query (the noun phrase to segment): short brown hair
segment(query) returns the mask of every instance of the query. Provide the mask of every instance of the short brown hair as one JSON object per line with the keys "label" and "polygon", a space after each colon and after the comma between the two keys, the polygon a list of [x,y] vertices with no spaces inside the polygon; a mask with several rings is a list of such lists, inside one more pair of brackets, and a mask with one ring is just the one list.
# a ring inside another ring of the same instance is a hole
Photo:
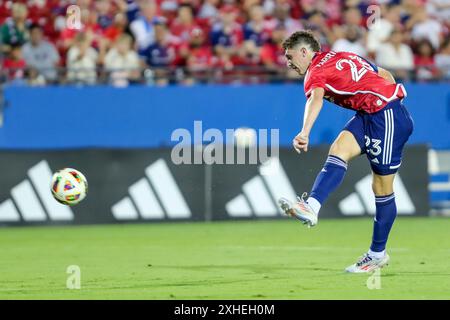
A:
{"label": "short brown hair", "polygon": [[282,45],[285,51],[286,50],[291,49],[295,47],[300,44],[305,44],[309,46],[314,52],[320,51],[320,45],[319,41],[318,41],[310,30],[304,30],[302,31],[298,31],[293,33],[286,39],[284,41]]}

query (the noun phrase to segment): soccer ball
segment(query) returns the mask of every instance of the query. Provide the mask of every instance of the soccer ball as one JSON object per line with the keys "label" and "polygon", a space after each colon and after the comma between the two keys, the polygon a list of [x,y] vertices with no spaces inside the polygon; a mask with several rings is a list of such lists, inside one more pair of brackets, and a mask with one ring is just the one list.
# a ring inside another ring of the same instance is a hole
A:
{"label": "soccer ball", "polygon": [[53,174],[51,182],[51,191],[54,198],[59,202],[65,205],[71,206],[80,203],[86,196],[88,189],[88,185],[87,181],[85,177],[82,173],[75,169],[71,168],[66,168],[59,170]]}
{"label": "soccer ball", "polygon": [[235,142],[236,145],[241,148],[245,148],[254,147],[257,141],[257,134],[255,129],[242,127],[235,130],[234,134]]}

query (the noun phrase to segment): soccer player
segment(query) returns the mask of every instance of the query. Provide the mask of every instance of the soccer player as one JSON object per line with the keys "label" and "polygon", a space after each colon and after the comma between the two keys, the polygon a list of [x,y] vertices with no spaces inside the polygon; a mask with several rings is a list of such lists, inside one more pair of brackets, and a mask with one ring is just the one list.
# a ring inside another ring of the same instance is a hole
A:
{"label": "soccer player", "polygon": [[288,66],[304,76],[304,88],[307,99],[304,113],[303,126],[300,132],[293,140],[293,146],[298,153],[308,151],[310,133],[323,105],[323,98],[341,107],[357,111],[355,115],[350,119],[331,146],[324,166],[317,176],[308,199],[305,194],[294,203],[284,198],[279,199],[279,204],[285,213],[296,218],[310,227],[317,225],[320,208],[330,195],[342,182],[350,160],[365,153],[371,165],[373,176],[372,188],[375,195],[376,213],[374,221],[372,242],[369,250],[354,264],[346,268],[347,272],[355,273],[370,272],[389,264],[389,257],[385,250],[388,236],[397,214],[393,184],[395,175],[401,164],[403,148],[413,130],[413,120],[402,102],[407,93],[402,84],[397,84],[389,71],[376,66],[367,60],[353,53],[345,52],[321,52],[319,43],[310,31],[300,31],[292,34],[283,43]]}

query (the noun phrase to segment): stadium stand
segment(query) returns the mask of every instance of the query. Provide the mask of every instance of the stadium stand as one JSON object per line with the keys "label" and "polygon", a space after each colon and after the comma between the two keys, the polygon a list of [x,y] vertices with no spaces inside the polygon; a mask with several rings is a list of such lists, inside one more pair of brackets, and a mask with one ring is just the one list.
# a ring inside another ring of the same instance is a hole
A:
{"label": "stadium stand", "polygon": [[[236,82],[251,83],[291,81],[297,76],[286,70],[281,42],[289,33],[299,29],[311,29],[320,40],[323,49],[352,51],[369,58],[394,72],[397,78],[404,80],[431,81],[450,79],[450,46],[449,41],[450,3],[443,0],[395,0],[391,1],[333,0],[241,0],[63,0],[22,0],[18,1],[0,1],[0,31],[2,46],[2,81],[40,85],[48,83],[80,83],[85,84],[110,83],[122,86],[137,83],[157,84],[184,83]],[[72,4],[78,5],[80,22],[76,26],[68,24],[67,9]],[[373,20],[373,4],[379,5],[381,19]]]}

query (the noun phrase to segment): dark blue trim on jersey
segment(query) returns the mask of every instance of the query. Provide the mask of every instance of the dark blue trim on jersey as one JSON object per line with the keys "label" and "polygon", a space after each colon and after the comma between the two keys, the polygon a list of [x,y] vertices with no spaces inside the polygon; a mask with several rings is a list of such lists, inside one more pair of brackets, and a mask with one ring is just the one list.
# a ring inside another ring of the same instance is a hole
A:
{"label": "dark blue trim on jersey", "polygon": [[360,58],[367,62],[378,74],[378,69],[377,65],[376,65],[372,62],[367,59],[364,58],[360,56]]}

